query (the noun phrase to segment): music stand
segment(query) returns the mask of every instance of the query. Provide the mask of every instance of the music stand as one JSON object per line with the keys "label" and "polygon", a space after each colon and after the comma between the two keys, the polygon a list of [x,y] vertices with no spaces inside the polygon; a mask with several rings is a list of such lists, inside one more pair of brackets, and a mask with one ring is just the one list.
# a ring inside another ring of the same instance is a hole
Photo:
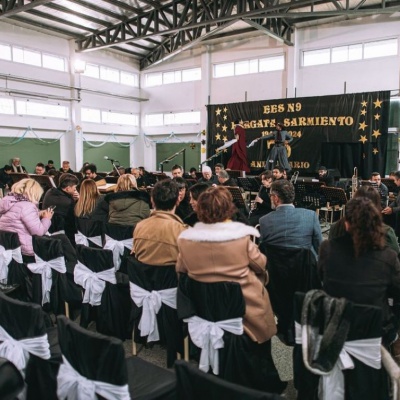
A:
{"label": "music stand", "polygon": [[245,210],[248,214],[248,208],[243,198],[241,189],[239,187],[235,187],[227,186],[226,187],[230,192],[233,198],[233,201],[237,208]]}
{"label": "music stand", "polygon": [[53,178],[47,175],[43,175],[31,174],[28,176],[33,179],[40,184],[43,189],[45,192],[50,189],[56,187],[56,185],[54,182]]}
{"label": "music stand", "polygon": [[106,183],[111,183],[116,184],[118,182],[119,176],[107,176],[105,177]]}
{"label": "music stand", "polygon": [[325,211],[326,219],[330,217],[330,223],[333,223],[334,212],[339,210],[340,217],[344,216],[344,207],[347,202],[347,198],[344,190],[340,188],[322,186],[320,189],[321,190],[321,194],[325,197],[326,201],[326,207],[321,207],[320,211]]}
{"label": "music stand", "polygon": [[294,182],[295,192],[295,201],[294,203],[296,207],[302,208],[311,209],[315,211],[319,209],[322,204],[320,187],[324,186],[322,182]]}
{"label": "music stand", "polygon": [[381,183],[385,184],[387,187],[389,192],[397,193],[399,189],[393,180],[386,178],[382,178]]}
{"label": "music stand", "polygon": [[83,174],[84,173],[78,172],[74,172],[71,174],[77,177],[79,181],[82,181],[84,177]]}
{"label": "music stand", "polygon": [[13,184],[18,182],[23,179],[28,178],[29,178],[29,175],[26,173],[19,173],[11,172],[9,175],[11,178],[13,182]]}

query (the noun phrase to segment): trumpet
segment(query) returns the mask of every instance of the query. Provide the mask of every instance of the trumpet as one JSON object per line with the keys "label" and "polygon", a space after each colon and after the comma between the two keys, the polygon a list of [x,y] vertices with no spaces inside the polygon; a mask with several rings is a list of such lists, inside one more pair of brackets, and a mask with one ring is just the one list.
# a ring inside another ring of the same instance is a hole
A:
{"label": "trumpet", "polygon": [[349,197],[353,198],[358,188],[358,172],[357,167],[354,167],[354,169],[352,179],[351,196]]}

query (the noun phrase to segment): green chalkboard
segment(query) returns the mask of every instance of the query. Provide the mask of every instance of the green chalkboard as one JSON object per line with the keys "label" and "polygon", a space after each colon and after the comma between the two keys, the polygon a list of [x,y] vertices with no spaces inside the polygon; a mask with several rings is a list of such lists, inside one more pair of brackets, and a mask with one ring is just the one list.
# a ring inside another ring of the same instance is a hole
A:
{"label": "green chalkboard", "polygon": [[17,143],[12,145],[8,144],[15,140],[7,137],[0,137],[0,166],[2,167],[6,164],[11,164],[11,159],[15,157],[19,157],[23,166],[26,168],[28,173],[34,173],[35,167],[37,163],[41,162],[46,165],[49,159],[53,160],[56,167],[60,169],[60,141],[51,142],[51,140],[46,140],[45,143],[37,139],[23,139]]}
{"label": "green chalkboard", "polygon": [[[83,151],[83,161],[92,163],[96,164],[98,172],[111,172],[113,167],[110,161],[103,158],[107,156],[113,159],[118,160],[120,165],[127,168],[130,167],[130,152],[129,147],[123,147],[117,143],[107,143],[99,147],[94,147],[84,142]],[[97,145],[101,144],[101,142],[91,142],[92,144]]]}
{"label": "green chalkboard", "polygon": [[200,160],[200,147],[201,147],[199,143],[157,143],[156,148],[156,160],[157,164],[155,169],[160,171],[160,162],[170,157],[182,149],[186,148],[185,155],[185,165],[183,165],[183,153],[180,154],[168,163],[164,164],[164,172],[170,172],[173,165],[177,164],[183,166],[186,172],[189,172],[190,168],[193,167],[197,169],[199,168]]}

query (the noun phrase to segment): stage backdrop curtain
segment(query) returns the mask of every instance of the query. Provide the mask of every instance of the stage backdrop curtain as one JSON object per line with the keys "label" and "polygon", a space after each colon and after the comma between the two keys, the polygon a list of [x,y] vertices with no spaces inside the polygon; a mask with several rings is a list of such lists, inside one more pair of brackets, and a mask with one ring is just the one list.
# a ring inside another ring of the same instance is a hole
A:
{"label": "stage backdrop curtain", "polygon": [[[371,170],[384,174],[385,170],[390,98],[390,91],[359,93],[312,97],[281,99],[224,104],[208,105],[207,150],[207,157],[211,156],[228,140],[233,139],[234,120],[238,119],[246,130],[246,141],[248,145],[253,139],[272,133],[277,122],[282,122],[294,139],[287,148],[290,166],[301,173],[314,173],[321,164],[329,168],[338,168],[342,176],[351,176],[354,166],[361,171],[360,176],[367,178]],[[256,173],[264,169],[267,155],[273,145],[273,141],[265,140],[248,149],[248,159],[252,172]],[[214,158],[209,165],[219,162],[226,164],[230,156],[230,149],[226,149],[220,156]]]}

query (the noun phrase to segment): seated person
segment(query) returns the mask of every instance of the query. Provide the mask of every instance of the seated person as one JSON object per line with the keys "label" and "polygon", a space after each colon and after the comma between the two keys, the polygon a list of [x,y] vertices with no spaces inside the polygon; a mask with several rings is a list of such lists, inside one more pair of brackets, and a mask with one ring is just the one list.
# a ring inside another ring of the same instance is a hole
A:
{"label": "seated person", "polygon": [[54,161],[52,160],[48,160],[48,162],[46,166],[45,167],[45,171],[47,172],[52,169],[55,169],[54,165]]}
{"label": "seated person", "polygon": [[60,172],[65,173],[71,173],[69,174],[73,173],[73,171],[70,167],[70,162],[68,161],[64,161],[62,162],[62,166],[59,170]]}
{"label": "seated person", "polygon": [[218,184],[218,185],[225,186],[234,186],[234,187],[238,186],[237,182],[234,178],[230,178],[228,171],[222,169],[218,172],[217,177],[219,183]]}
{"label": "seated person", "polygon": [[35,171],[34,174],[39,175],[47,175],[45,167],[46,166],[42,163],[37,163],[35,167]]}
{"label": "seated person", "polygon": [[108,204],[104,199],[104,195],[100,194],[97,187],[95,182],[90,179],[83,181],[80,187],[80,195],[78,200],[75,205],[74,211],[76,218],[81,218],[90,219],[94,221],[108,222],[108,214],[109,208]]}
{"label": "seated person", "polygon": [[188,189],[188,185],[185,179],[181,177],[176,177],[172,179],[177,183],[179,190],[179,196],[178,201],[179,203],[176,209],[175,213],[183,220],[190,214],[191,214],[192,208],[191,209],[189,194]]}
{"label": "seated person", "polygon": [[221,163],[216,163],[214,167],[216,177],[217,175],[218,177],[218,175],[220,171],[225,169],[223,164]]}
{"label": "seated person", "polygon": [[103,179],[104,178],[98,175],[97,174],[97,166],[94,164],[89,164],[84,167],[83,166],[82,172],[86,180],[87,179],[91,179],[95,181],[95,182],[99,181]]}
{"label": "seated person", "polygon": [[12,159],[12,163],[11,166],[13,170],[13,172],[18,173],[28,173],[25,167],[21,165],[21,162],[19,157],[15,157]]}
{"label": "seated person", "polygon": [[203,166],[202,169],[202,173],[203,177],[198,180],[199,183],[206,183],[210,186],[214,184],[217,185],[219,183],[216,176],[212,174],[212,171],[210,167],[208,166]]}
{"label": "seated person", "polygon": [[270,189],[273,179],[271,171],[265,171],[260,175],[261,181],[261,187],[257,196],[256,196],[253,208],[250,213],[249,218],[249,224],[253,226],[259,225],[259,220],[262,216],[266,215],[272,211],[270,195]]}
{"label": "seated person", "polygon": [[11,166],[9,165],[5,165],[4,167],[0,169],[0,189],[7,189],[12,187],[13,182],[10,176],[10,174],[13,170]]}
{"label": "seated person", "polygon": [[287,178],[286,170],[282,167],[281,167],[277,166],[279,167],[274,167],[273,171],[272,169],[273,179],[274,181],[281,180],[286,180]]}
{"label": "seated person", "polygon": [[105,196],[105,200],[109,205],[109,211],[108,222],[112,224],[135,226],[136,224],[144,219],[149,217],[150,213],[150,199],[149,195],[146,191],[138,190],[136,180],[133,175],[127,174],[119,176],[114,193],[110,193]]}
{"label": "seated person", "polygon": [[195,179],[197,182],[197,174],[196,176],[197,169],[193,167],[191,168],[190,169],[189,174],[191,179]]}
{"label": "seated person", "polygon": [[133,252],[138,261],[149,265],[166,266],[175,265],[178,255],[178,251],[177,238],[187,227],[179,217],[175,214],[175,210],[178,203],[179,193],[179,189],[177,183],[170,179],[157,182],[154,187],[151,193],[151,201],[154,209],[149,218],[145,219],[137,224],[133,234]]}
{"label": "seated person", "polygon": [[382,182],[381,176],[379,172],[372,172],[370,181],[372,184],[372,186],[376,188],[381,198],[381,205],[382,209],[383,209],[388,206],[389,195],[389,191],[387,186],[384,184]]}
{"label": "seated person", "polygon": [[189,188],[189,190],[190,204],[192,208],[192,212],[183,220],[185,224],[190,225],[188,226],[193,226],[198,222],[197,211],[197,201],[200,194],[207,190],[209,187],[209,185],[205,183],[198,183]]}
{"label": "seated person", "polygon": [[334,181],[334,177],[329,174],[329,172],[325,166],[320,166],[318,171],[318,175],[317,178],[319,181],[320,182],[324,183],[325,186],[331,187],[335,186]]}

